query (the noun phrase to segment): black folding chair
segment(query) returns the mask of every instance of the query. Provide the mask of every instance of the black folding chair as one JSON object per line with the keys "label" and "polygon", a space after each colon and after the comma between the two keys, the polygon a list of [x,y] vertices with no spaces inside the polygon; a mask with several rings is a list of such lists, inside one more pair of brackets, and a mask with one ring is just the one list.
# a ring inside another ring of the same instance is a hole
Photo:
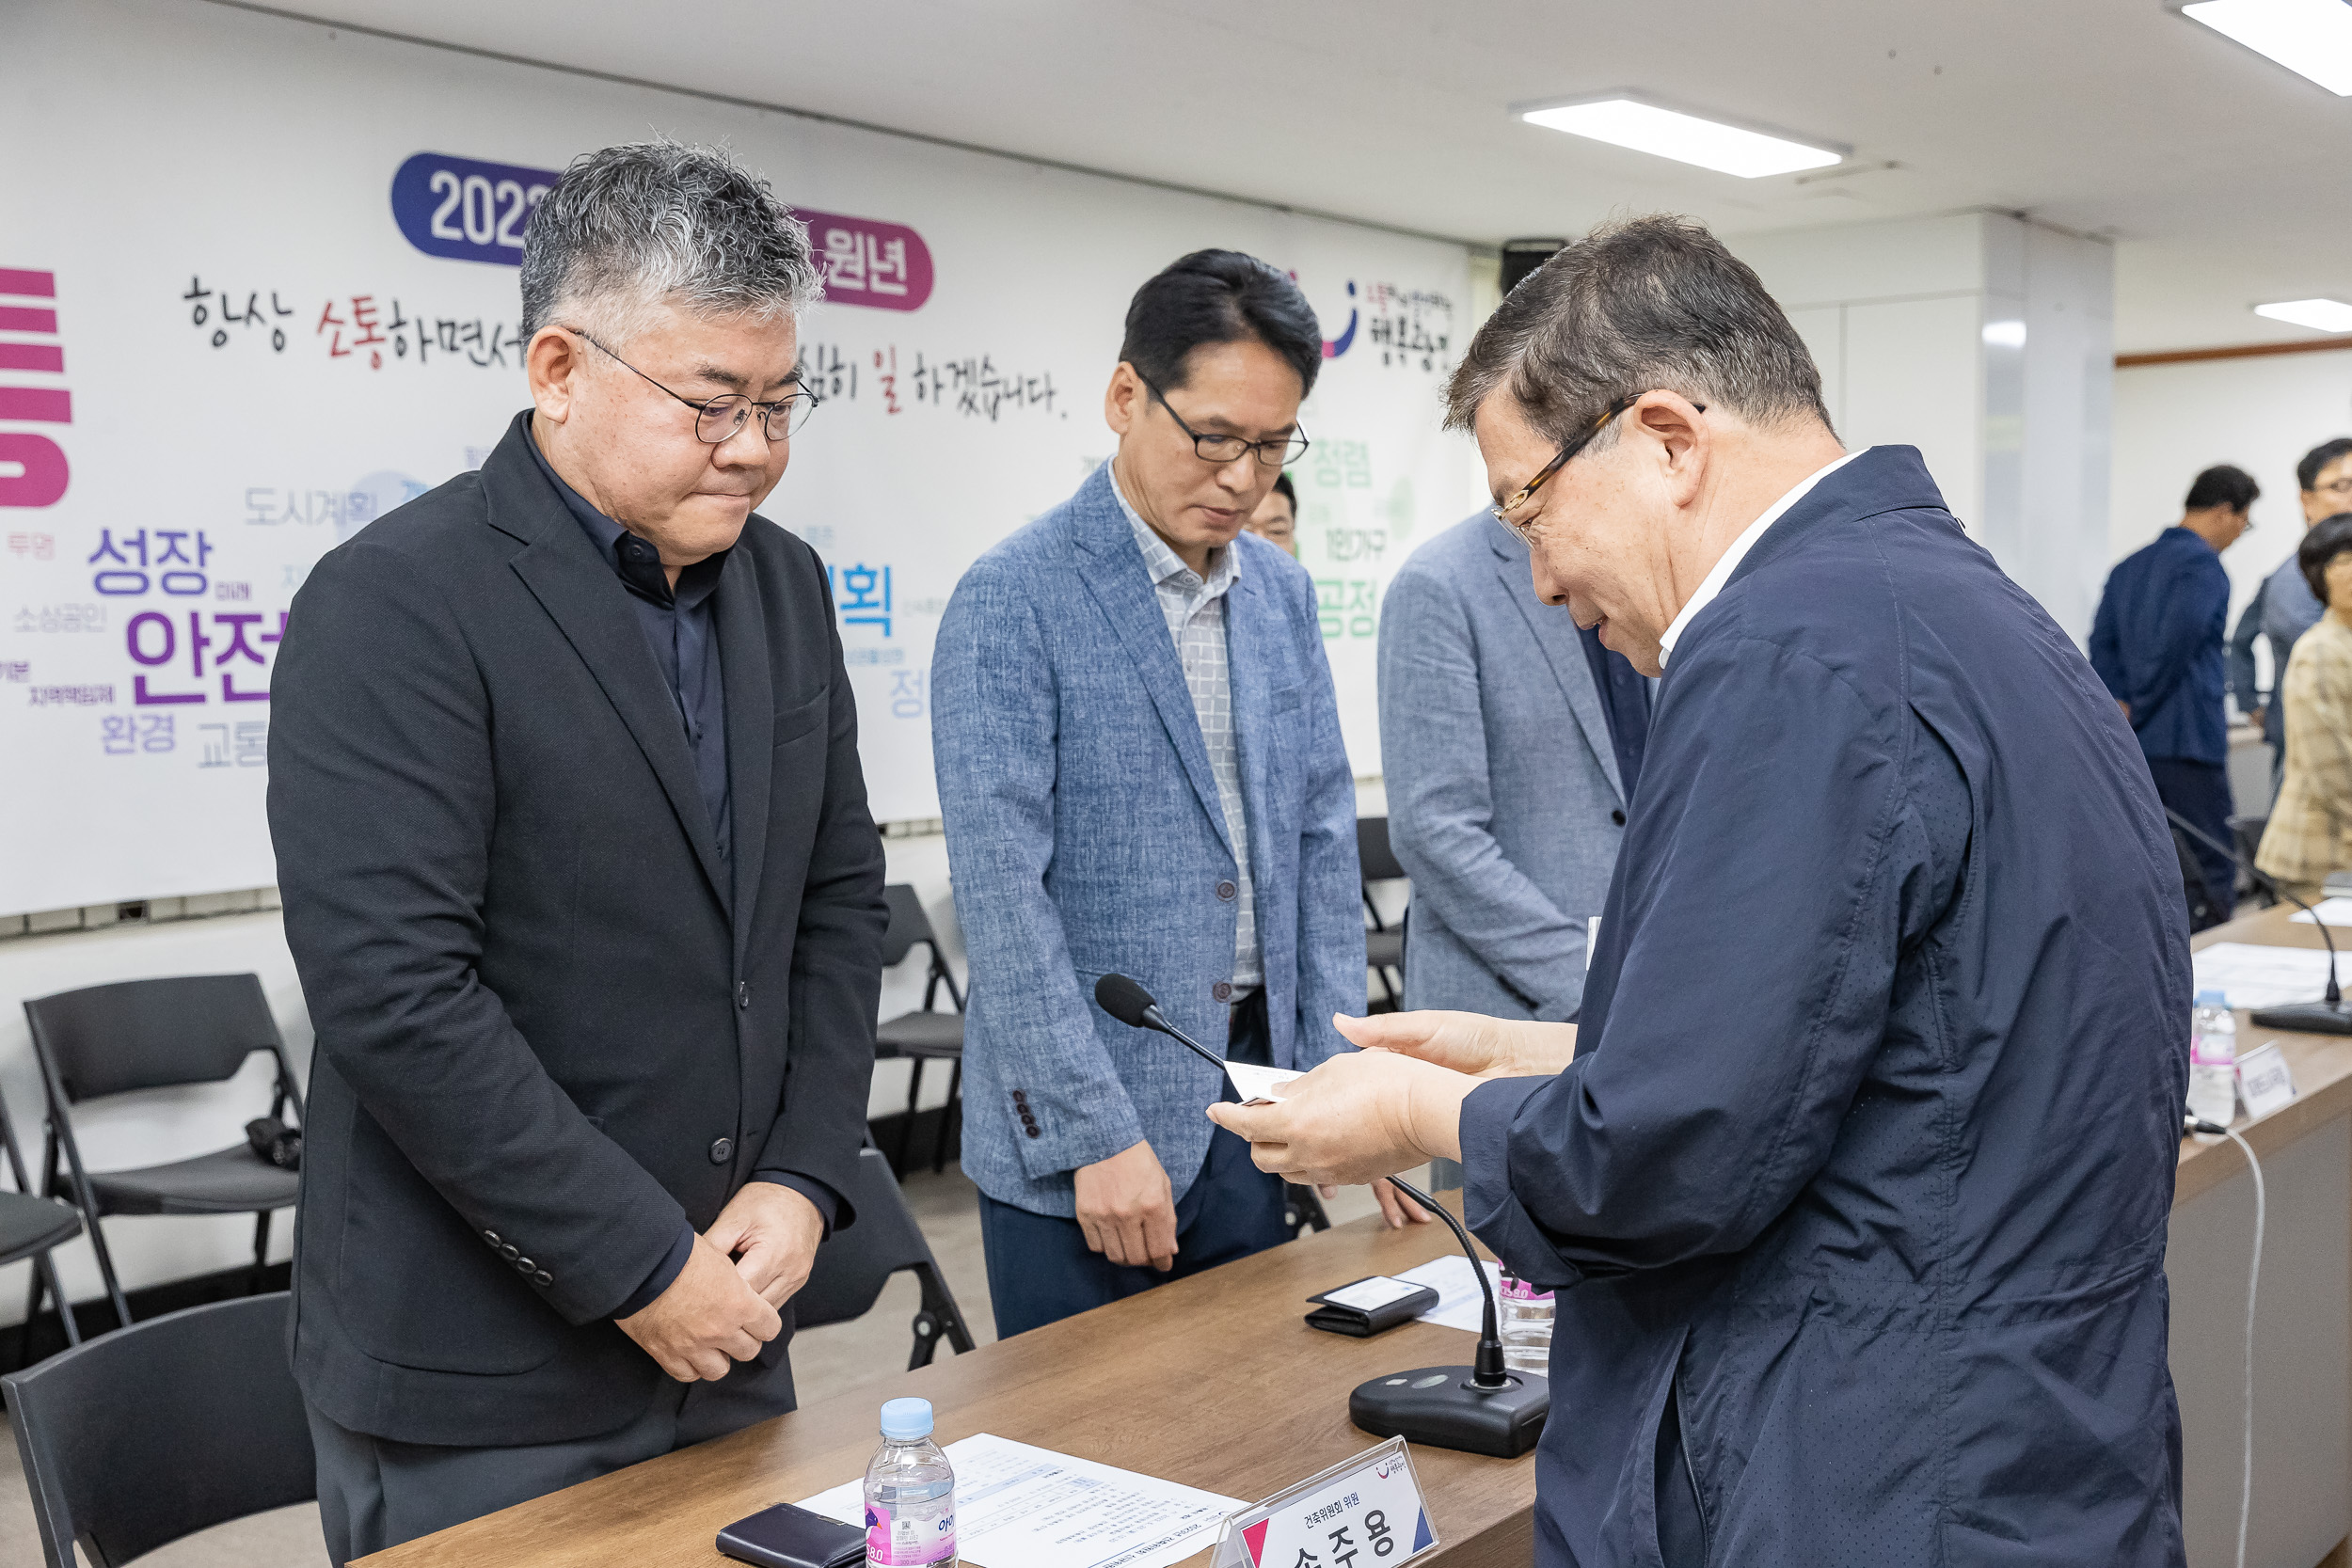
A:
{"label": "black folding chair", "polygon": [[2236,882],[2236,895],[2239,901],[2252,901],[2262,908],[2274,907],[2278,901],[2265,883],[2246,872],[2254,864],[2268,820],[2266,814],[2255,816],[2233,816],[2229,818],[2232,838],[2241,870]]}
{"label": "black folding chair", "polygon": [[105,1286],[120,1324],[132,1320],[100,1223],[105,1215],[255,1213],[254,1289],[262,1282],[273,1212],[296,1202],[298,1177],[257,1156],[247,1141],[188,1160],[122,1171],[88,1172],[71,1125],[71,1107],[129,1091],[225,1081],[238,1072],[253,1051],[268,1050],[276,1062],[276,1085],[268,1116],[302,1117],[302,1103],[292,1066],[257,976],[249,974],[127,981],[24,1002],[47,1098],[47,1134],[42,1164],[41,1196],[57,1196],[63,1183],[87,1224]]}
{"label": "black folding chair", "polygon": [[793,1300],[796,1330],[854,1320],[872,1308],[890,1275],[902,1270],[914,1272],[921,1289],[921,1307],[912,1324],[914,1338],[908,1370],[930,1365],[943,1338],[959,1355],[975,1348],[965,1321],[899,1191],[889,1162],[877,1148],[861,1149],[850,1191],[843,1195],[854,1211],[855,1222],[819,1245],[808,1280]]}
{"label": "black folding chair", "polygon": [[[884,1022],[877,1029],[877,1057],[899,1056],[911,1059],[908,1097],[893,1165],[901,1177],[905,1174],[920,1090],[929,1060],[945,1059],[953,1063],[947,1099],[935,1140],[931,1168],[935,1174],[943,1169],[952,1127],[960,1127],[960,1091],[964,1023],[964,997],[949,969],[923,905],[912,884],[893,884],[884,889],[889,916],[882,950],[885,969],[902,962],[918,944],[929,948],[928,973],[922,1008]],[[955,1010],[944,1013],[933,1010],[938,990],[944,985]]]}
{"label": "black folding chair", "polygon": [[73,1546],[78,1543],[91,1568],[114,1568],[201,1528],[315,1497],[313,1448],[286,1350],[288,1293],[277,1292],[202,1306],[159,1317],[72,1348],[28,1370],[1,1377],[48,1568],[75,1568]]}
{"label": "black folding chair", "polygon": [[20,1330],[19,1362],[29,1362],[33,1329],[44,1289],[57,1306],[69,1345],[80,1344],[79,1329],[56,1272],[51,1250],[80,1234],[83,1226],[79,1212],[65,1201],[36,1195],[28,1179],[4,1097],[0,1097],[0,1141],[16,1191],[0,1191],[0,1266],[30,1258],[34,1261],[33,1281],[26,1315]]}
{"label": "black folding chair", "polygon": [[1369,926],[1365,935],[1367,964],[1380,978],[1389,1012],[1400,1007],[1406,953],[1406,917],[1391,928],[1381,914],[1372,895],[1373,883],[1408,879],[1391,845],[1387,816],[1359,817],[1357,822],[1362,901]]}

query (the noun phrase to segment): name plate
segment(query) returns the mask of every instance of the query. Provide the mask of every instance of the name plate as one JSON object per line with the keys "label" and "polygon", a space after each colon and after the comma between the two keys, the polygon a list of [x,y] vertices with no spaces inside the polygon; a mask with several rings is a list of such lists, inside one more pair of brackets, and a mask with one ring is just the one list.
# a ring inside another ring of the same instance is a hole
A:
{"label": "name plate", "polygon": [[1438,1546],[1405,1440],[1396,1436],[1226,1518],[1211,1562],[1213,1568],[1395,1568],[1419,1560]]}
{"label": "name plate", "polygon": [[2274,1040],[2252,1051],[2238,1059],[2237,1068],[2240,1095],[2249,1117],[2259,1117],[2284,1107],[2297,1097],[2288,1064]]}

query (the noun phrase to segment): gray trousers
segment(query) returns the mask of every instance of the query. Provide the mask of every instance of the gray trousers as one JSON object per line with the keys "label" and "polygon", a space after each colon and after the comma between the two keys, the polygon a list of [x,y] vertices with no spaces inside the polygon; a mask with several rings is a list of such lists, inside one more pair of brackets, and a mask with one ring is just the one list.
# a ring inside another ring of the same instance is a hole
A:
{"label": "gray trousers", "polygon": [[664,1379],[645,1412],[617,1430],[574,1441],[511,1447],[453,1447],[407,1443],[351,1432],[306,1404],[316,1458],[319,1505],[330,1560],[338,1568],[350,1560],[793,1410],[797,1406],[788,1359],[781,1357],[771,1370],[745,1362],[721,1383],[678,1384]]}

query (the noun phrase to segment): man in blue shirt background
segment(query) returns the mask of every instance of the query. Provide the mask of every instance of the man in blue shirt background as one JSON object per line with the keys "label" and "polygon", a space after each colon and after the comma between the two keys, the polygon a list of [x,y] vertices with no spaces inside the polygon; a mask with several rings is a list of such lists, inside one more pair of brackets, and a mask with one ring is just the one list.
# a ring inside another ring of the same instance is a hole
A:
{"label": "man in blue shirt background", "polygon": [[[2118,564],[2109,577],[2096,615],[2090,649],[2091,663],[2133,726],[2164,804],[2216,839],[2228,843],[2233,804],[2227,771],[2224,648],[2231,585],[2218,555],[2249,530],[2249,508],[2261,492],[2251,477],[2234,466],[2219,465],[2201,472],[2188,491],[2181,522]],[[2213,906],[2226,919],[2233,901],[2234,865],[2217,850],[2201,844],[2195,847]]]}

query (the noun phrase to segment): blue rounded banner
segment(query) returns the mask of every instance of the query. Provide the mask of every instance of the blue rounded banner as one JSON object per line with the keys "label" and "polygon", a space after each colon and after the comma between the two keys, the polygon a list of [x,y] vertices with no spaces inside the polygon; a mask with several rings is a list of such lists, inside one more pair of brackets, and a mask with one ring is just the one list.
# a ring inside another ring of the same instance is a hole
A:
{"label": "blue rounded banner", "polygon": [[420,152],[404,161],[392,179],[390,197],[393,214],[402,232],[419,250],[437,257],[511,266],[519,266],[525,231],[532,213],[559,179],[558,171],[503,165],[436,152]]}

